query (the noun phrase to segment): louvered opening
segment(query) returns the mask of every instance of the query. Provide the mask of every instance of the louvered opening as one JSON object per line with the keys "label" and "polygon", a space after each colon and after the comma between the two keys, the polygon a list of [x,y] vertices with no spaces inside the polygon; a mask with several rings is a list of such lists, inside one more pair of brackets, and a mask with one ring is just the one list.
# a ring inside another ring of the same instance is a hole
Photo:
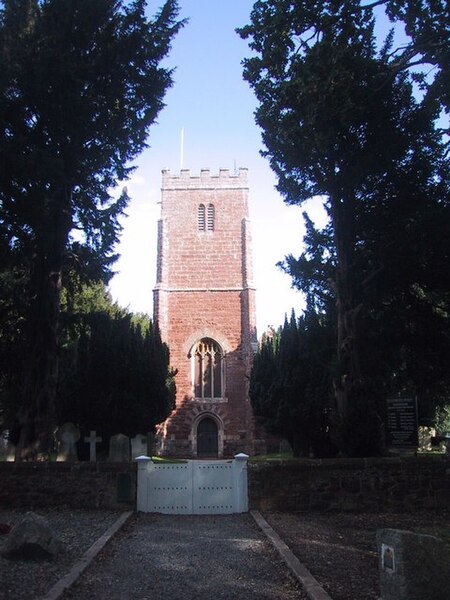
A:
{"label": "louvered opening", "polygon": [[201,231],[205,231],[206,227],[205,218],[205,206],[201,203],[198,207],[198,230]]}
{"label": "louvered opening", "polygon": [[208,231],[214,231],[215,220],[215,216],[214,205],[210,204],[208,205],[207,216],[207,227]]}

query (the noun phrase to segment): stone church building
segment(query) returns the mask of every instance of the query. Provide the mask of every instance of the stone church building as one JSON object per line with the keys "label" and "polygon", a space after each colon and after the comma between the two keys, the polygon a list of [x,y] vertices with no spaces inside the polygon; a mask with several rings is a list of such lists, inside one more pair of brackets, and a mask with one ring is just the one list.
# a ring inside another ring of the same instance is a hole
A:
{"label": "stone church building", "polygon": [[177,370],[176,380],[177,392],[176,408],[166,421],[160,425],[157,435],[157,452],[162,455],[190,457],[228,457],[238,452],[255,453],[255,424],[248,394],[248,386],[253,354],[256,347],[255,300],[252,272],[248,210],[248,190],[247,169],[241,169],[235,175],[221,168],[218,175],[211,175],[209,170],[202,170],[199,176],[192,176],[189,170],[182,170],[178,176],[165,169],[162,174],[161,217],[158,224],[157,282],[154,291],[154,319],[159,325],[163,341],[169,345],[171,366]]}

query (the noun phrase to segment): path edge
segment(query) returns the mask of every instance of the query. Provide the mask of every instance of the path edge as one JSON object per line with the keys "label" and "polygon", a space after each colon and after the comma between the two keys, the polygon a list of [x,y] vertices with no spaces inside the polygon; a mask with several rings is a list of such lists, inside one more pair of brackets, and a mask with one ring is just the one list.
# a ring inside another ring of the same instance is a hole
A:
{"label": "path edge", "polygon": [[62,596],[73,584],[91,563],[98,554],[110,540],[129,519],[134,511],[128,511],[121,514],[111,527],[109,527],[103,535],[95,541],[92,545],[83,555],[79,561],[75,563],[71,570],[56,583],[41,600],[59,600]]}
{"label": "path edge", "polygon": [[292,552],[286,544],[264,518],[259,511],[254,510],[250,510],[251,515],[261,530],[271,542],[293,574],[303,587],[310,600],[333,600],[323,588],[306,567]]}

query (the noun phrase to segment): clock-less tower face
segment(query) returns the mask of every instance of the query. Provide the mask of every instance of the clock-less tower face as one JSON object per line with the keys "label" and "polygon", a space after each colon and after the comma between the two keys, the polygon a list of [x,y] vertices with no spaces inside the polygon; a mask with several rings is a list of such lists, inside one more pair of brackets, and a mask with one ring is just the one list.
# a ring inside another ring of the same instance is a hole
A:
{"label": "clock-less tower face", "polygon": [[179,177],[163,170],[161,208],[161,218],[158,224],[158,246],[157,281],[154,290],[154,318],[158,323],[162,337],[169,347],[172,367],[177,370],[176,381],[177,391],[176,408],[172,414],[158,429],[159,452],[166,455],[192,457],[230,456],[238,452],[253,452],[254,422],[248,395],[248,381],[256,339],[255,316],[255,292],[252,281],[248,201],[247,169],[240,169],[236,175],[222,169],[216,176],[203,169],[199,176],[191,176],[189,170],[182,170]]}

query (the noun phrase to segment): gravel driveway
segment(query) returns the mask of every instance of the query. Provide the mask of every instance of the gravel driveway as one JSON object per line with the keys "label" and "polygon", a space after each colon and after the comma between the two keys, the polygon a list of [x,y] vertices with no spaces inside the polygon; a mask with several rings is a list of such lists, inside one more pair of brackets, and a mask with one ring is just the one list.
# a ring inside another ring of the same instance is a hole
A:
{"label": "gravel driveway", "polygon": [[132,598],[136,600],[160,600],[170,598],[177,600],[235,599],[244,600],[291,600],[305,598],[284,565],[248,515],[198,516],[145,515],[141,513],[132,518],[97,558],[85,573],[65,595],[65,599],[95,599],[121,600]]}

